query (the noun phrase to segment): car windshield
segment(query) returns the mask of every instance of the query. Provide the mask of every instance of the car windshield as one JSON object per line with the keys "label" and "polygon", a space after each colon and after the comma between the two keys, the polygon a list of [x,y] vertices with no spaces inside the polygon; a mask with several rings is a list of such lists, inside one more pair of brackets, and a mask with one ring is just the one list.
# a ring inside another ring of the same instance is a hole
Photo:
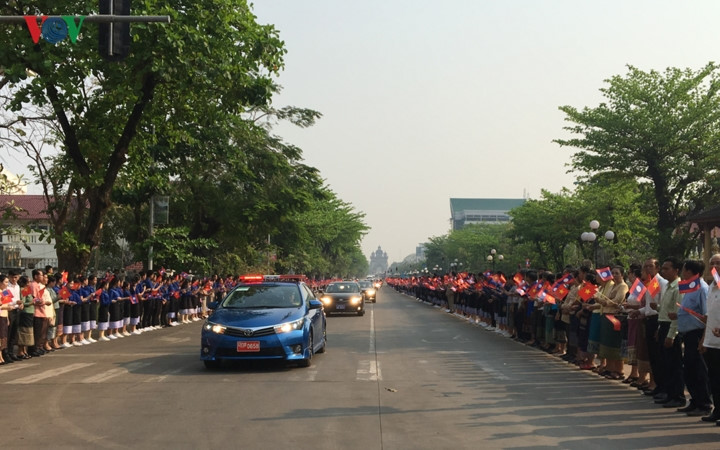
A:
{"label": "car windshield", "polygon": [[372,283],[368,281],[361,281],[357,284],[361,285],[359,286],[364,289],[371,288],[373,287]]}
{"label": "car windshield", "polygon": [[357,293],[361,291],[357,283],[334,283],[327,286],[326,293]]}
{"label": "car windshield", "polygon": [[224,300],[222,306],[228,308],[243,308],[250,309],[273,308],[284,308],[297,307],[301,305],[302,301],[298,287],[295,285],[287,284],[289,285],[251,285],[239,286],[229,294]]}

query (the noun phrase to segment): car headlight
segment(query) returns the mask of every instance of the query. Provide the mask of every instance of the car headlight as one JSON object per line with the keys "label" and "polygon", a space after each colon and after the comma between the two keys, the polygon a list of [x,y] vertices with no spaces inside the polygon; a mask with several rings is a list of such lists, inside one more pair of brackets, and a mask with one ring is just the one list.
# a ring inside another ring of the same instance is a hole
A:
{"label": "car headlight", "polygon": [[350,302],[352,305],[356,305],[360,303],[362,301],[362,297],[356,296],[357,297],[352,297],[350,298]]}
{"label": "car headlight", "polygon": [[328,305],[332,303],[332,298],[328,296],[322,296],[320,300],[324,303],[322,304]]}
{"label": "car headlight", "polygon": [[221,325],[212,323],[210,322],[206,322],[204,326],[205,330],[215,332],[213,333],[220,334],[224,334],[226,329],[226,327]]}
{"label": "car headlight", "polygon": [[304,323],[304,318],[294,321],[281,324],[274,326],[274,331],[278,334],[286,333],[297,330],[302,328]]}
{"label": "car headlight", "polygon": [[376,293],[375,289],[369,289],[365,292],[370,296],[376,295],[374,294]]}

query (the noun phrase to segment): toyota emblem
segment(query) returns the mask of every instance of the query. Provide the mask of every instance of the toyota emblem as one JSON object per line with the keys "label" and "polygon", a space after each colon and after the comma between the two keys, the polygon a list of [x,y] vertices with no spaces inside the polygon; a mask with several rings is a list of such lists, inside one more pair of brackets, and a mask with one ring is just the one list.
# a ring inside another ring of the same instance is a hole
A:
{"label": "toyota emblem", "polygon": [[245,330],[243,330],[243,334],[248,337],[252,336],[254,334],[253,330],[247,329]]}

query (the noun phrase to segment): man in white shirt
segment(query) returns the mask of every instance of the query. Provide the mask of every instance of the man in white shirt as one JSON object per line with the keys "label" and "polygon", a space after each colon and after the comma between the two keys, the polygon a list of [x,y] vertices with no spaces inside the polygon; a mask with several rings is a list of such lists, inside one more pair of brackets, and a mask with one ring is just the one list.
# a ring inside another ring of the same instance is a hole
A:
{"label": "man in white shirt", "polygon": [[[709,422],[715,422],[717,426],[720,426],[720,288],[717,283],[713,280],[708,292],[707,301],[707,311],[705,332],[701,344],[708,371],[709,382],[714,408],[710,414],[701,418],[702,421]],[[711,267],[713,267],[720,274],[720,254],[714,254],[709,261]]]}
{"label": "man in white shirt", "polygon": [[8,333],[8,343],[7,350],[10,361],[20,361],[22,360],[15,355],[14,348],[18,340],[18,333],[20,310],[23,308],[20,294],[21,292],[19,285],[17,284],[20,277],[20,271],[11,268],[8,273],[8,288],[12,294],[14,302],[19,302],[18,307],[10,311],[8,315],[10,323]]}

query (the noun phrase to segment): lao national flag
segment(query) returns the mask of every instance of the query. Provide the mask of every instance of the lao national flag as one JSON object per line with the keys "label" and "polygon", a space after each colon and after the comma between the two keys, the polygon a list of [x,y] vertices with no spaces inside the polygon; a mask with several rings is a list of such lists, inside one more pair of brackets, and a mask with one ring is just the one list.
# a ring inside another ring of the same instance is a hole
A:
{"label": "lao national flag", "polygon": [[579,295],[583,301],[587,302],[594,296],[597,291],[597,286],[591,283],[586,281],[580,289],[579,291]]}
{"label": "lao national flag", "polygon": [[715,282],[720,288],[720,273],[719,275],[715,267],[714,266],[711,270]]}
{"label": "lao national flag", "polygon": [[612,273],[610,267],[604,267],[606,268],[596,269],[597,273],[603,281],[608,281],[612,279]]}
{"label": "lao national flag", "polygon": [[138,299],[137,295],[132,295],[131,294],[130,299],[131,304],[136,304],[138,303]]}
{"label": "lao national flag", "polygon": [[679,293],[684,294],[694,292],[700,289],[700,284],[699,275],[695,275],[695,276],[687,280],[682,280],[678,283]]}
{"label": "lao national flag", "polygon": [[568,274],[560,280],[561,283],[565,285],[568,285],[572,283],[574,279],[574,277],[570,274]]}
{"label": "lao national flag", "polygon": [[661,287],[659,282],[658,279],[658,275],[656,275],[650,282],[647,286],[647,291],[650,295],[651,297],[655,297],[658,292],[659,292]]}
{"label": "lao national flag", "polygon": [[644,294],[647,289],[645,285],[644,285],[638,277],[632,285],[628,294],[639,300],[643,298]]}

